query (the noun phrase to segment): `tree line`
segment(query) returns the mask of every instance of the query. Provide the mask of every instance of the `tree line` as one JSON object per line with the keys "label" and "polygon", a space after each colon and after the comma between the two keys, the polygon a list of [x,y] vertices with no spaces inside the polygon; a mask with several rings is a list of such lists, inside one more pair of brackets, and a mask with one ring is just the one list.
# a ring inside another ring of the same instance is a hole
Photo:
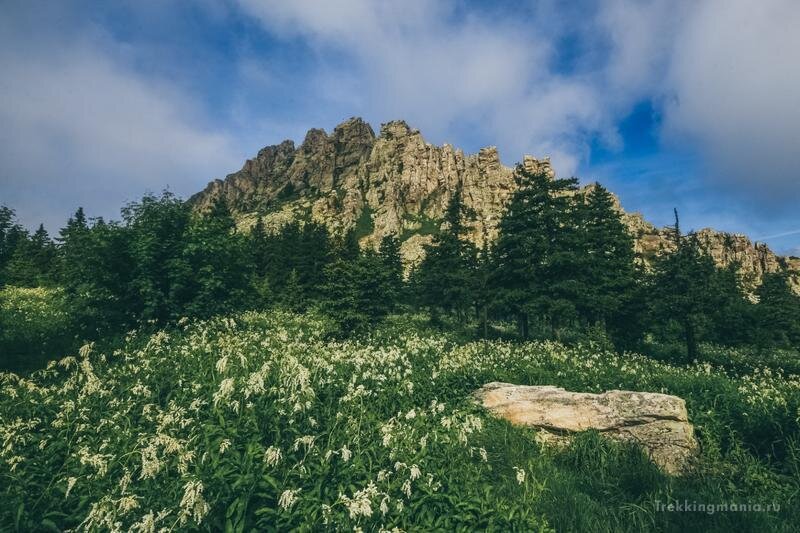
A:
{"label": "tree line", "polygon": [[452,195],[440,231],[434,235],[423,260],[405,277],[397,235],[384,237],[377,250],[360,248],[355,231],[333,237],[322,224],[293,222],[276,231],[267,231],[260,218],[249,231],[240,231],[222,199],[202,214],[171,194],[149,195],[123,208],[121,222],[89,219],[80,208],[53,240],[41,226],[31,235],[16,223],[12,210],[0,207],[0,285],[63,287],[78,337],[89,340],[144,324],[166,325],[183,317],[205,317],[245,309],[279,307],[300,311],[317,308],[332,318],[342,335],[365,331],[396,310],[424,310],[435,325],[475,326],[476,335],[487,337],[505,334],[502,324],[512,323],[518,339],[551,338],[566,340],[583,335],[601,335],[619,350],[640,349],[645,342],[682,343],[684,358],[695,359],[699,342],[764,347],[800,347],[800,298],[792,292],[785,274],[767,274],[753,296],[747,293],[735,264],[719,269],[692,234],[682,235],[676,215],[671,251],[655,258],[651,268],[645,269],[634,253],[633,239],[615,208],[612,195],[598,184],[580,192],[576,179],[557,179],[516,167],[517,188],[499,224],[498,235],[479,248],[467,236],[475,215],[464,206],[460,189]]}

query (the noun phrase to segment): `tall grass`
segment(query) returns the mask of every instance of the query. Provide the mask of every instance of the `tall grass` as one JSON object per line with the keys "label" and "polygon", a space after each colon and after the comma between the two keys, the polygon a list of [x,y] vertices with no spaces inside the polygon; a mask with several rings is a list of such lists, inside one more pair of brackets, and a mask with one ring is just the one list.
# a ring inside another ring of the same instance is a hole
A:
{"label": "tall grass", "polygon": [[[342,342],[328,340],[329,325],[324,318],[276,313],[248,313],[183,325],[158,333],[131,332],[115,351],[88,345],[26,378],[4,373],[0,379],[0,527],[10,530],[236,530],[464,530],[585,531],[792,530],[797,523],[799,379],[768,368],[736,373],[710,363],[676,367],[635,354],[617,355],[591,343],[570,348],[557,343],[467,342],[419,327],[413,317],[398,317],[366,339]],[[677,394],[685,398],[703,448],[697,471],[685,478],[665,477],[636,446],[613,443],[592,432],[578,435],[564,451],[540,445],[533,429],[515,427],[490,416],[469,400],[469,393],[486,382],[499,380],[527,384],[551,384],[585,392],[620,388]],[[681,502],[779,504],[779,512],[668,512],[656,507],[660,503]]]}

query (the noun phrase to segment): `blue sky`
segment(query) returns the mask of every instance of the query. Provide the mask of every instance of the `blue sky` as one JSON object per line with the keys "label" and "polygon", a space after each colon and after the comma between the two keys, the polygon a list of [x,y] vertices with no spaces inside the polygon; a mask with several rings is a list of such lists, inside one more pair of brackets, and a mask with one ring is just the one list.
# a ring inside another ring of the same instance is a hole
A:
{"label": "blue sky", "polygon": [[4,1],[0,26],[0,202],[16,209],[20,219],[30,227],[42,220],[53,231],[81,204],[90,215],[116,218],[123,203],[166,187],[185,197],[239,167],[261,147],[288,138],[300,141],[309,127],[331,128],[351,116],[362,116],[377,129],[382,122],[402,117],[436,145],[447,142],[472,153],[484,145],[497,145],[504,163],[511,165],[526,153],[552,157],[558,173],[602,182],[619,195],[626,210],[640,211],[657,225],[668,224],[677,206],[685,228],[713,227],[767,241],[777,252],[800,254],[800,100],[796,89],[800,84],[800,4],[790,0],[737,1],[610,0],[606,2],[489,2],[410,0],[403,2],[344,1],[203,0],[42,2]]}

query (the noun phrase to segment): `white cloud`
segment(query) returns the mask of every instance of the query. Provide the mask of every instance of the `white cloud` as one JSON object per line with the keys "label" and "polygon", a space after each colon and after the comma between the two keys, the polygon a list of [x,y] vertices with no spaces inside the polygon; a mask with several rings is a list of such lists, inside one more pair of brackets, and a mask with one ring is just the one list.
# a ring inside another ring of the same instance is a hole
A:
{"label": "white cloud", "polygon": [[[653,0],[617,0],[565,10],[563,3],[537,2],[532,20],[491,9],[463,14],[456,2],[415,1],[390,3],[353,0],[338,2],[318,1],[238,0],[245,12],[257,18],[268,30],[281,36],[302,36],[319,49],[354,59],[357,73],[325,72],[323,87],[346,94],[357,86],[357,99],[370,116],[407,119],[435,138],[452,138],[454,125],[471,118],[481,126],[483,136],[494,140],[510,162],[526,151],[552,155],[562,174],[569,174],[587,157],[590,140],[599,138],[612,148],[620,143],[614,126],[642,99],[650,99],[664,111],[665,137],[671,142],[694,143],[718,176],[740,186],[744,183],[782,195],[800,190],[794,169],[800,168],[800,101],[795,94],[800,81],[800,4],[791,0],[711,0],[706,2]],[[564,74],[553,63],[564,36],[582,41],[583,46],[572,70]]]}
{"label": "white cloud", "polygon": [[[565,154],[564,163],[574,167],[574,150],[583,150],[582,137],[577,143],[573,132],[577,123],[590,130],[603,122],[594,97],[585,98],[593,89],[580,81],[554,79],[548,68],[552,45],[523,24],[496,18],[479,19],[476,15],[456,13],[454,4],[420,1],[393,3],[359,1],[339,2],[292,2],[241,0],[242,8],[262,22],[267,29],[280,35],[302,35],[316,47],[334,50],[354,61],[358,72],[357,95],[367,115],[383,119],[404,118],[433,138],[453,139],[447,135],[454,123],[477,122],[484,131],[484,135],[511,152],[503,156],[518,159],[526,148],[556,150],[552,138],[560,139],[558,150]],[[321,85],[326,93],[352,94],[354,84],[346,72],[326,71]],[[533,100],[546,105],[530,105]]]}
{"label": "white cloud", "polygon": [[800,85],[800,3],[792,1],[765,0],[757,3],[740,1],[715,1],[703,3],[694,13],[677,37],[669,75],[669,83],[676,97],[666,110],[667,135],[697,143],[708,157],[718,177],[759,195],[762,200],[783,202],[800,200],[800,97],[797,92]]}
{"label": "white cloud", "polygon": [[0,121],[4,125],[0,133],[0,188],[3,192],[2,202],[17,208],[24,222],[30,225],[43,220],[53,229],[57,228],[77,206],[82,205],[90,215],[117,216],[124,201],[138,199],[147,189],[156,192],[167,186],[181,194],[190,194],[208,179],[228,171],[242,162],[228,137],[200,124],[200,114],[187,96],[168,83],[150,79],[126,66],[114,52],[121,52],[114,42],[95,33],[78,40],[64,40],[51,36],[41,43],[12,31],[0,39]]}
{"label": "white cloud", "polygon": [[[78,16],[64,17],[69,9],[46,3],[0,18],[0,106],[0,202],[13,204],[32,218],[62,217],[80,203],[96,214],[111,215],[124,200],[167,185],[185,195],[242,164],[243,150],[290,134],[299,140],[306,128],[358,113],[374,123],[403,117],[434,142],[497,144],[507,164],[527,153],[550,155],[562,176],[574,173],[585,162],[594,141],[621,148],[616,127],[638,101],[649,98],[663,113],[665,141],[695,148],[730,191],[759,191],[762,200],[789,205],[800,197],[800,149],[800,102],[795,93],[800,81],[800,3],[789,0],[706,0],[615,0],[569,4],[542,0],[523,13],[522,8],[476,7],[457,1],[409,0],[405,2],[239,0],[206,8],[220,31],[240,31],[224,25],[243,14],[293,45],[300,40],[312,56],[300,56],[297,74],[272,67],[271,50],[245,44],[236,54],[234,86],[224,97],[209,99],[222,106],[218,116],[236,125],[239,144],[218,125],[204,124],[203,95],[195,96],[178,82],[198,82],[191,76],[201,63],[181,65],[170,59],[152,60],[165,49],[143,38],[133,47],[117,41]],[[168,32],[170,17],[182,16],[176,4],[128,2],[133,17],[153,33]],[[174,80],[163,79],[174,68]]]}

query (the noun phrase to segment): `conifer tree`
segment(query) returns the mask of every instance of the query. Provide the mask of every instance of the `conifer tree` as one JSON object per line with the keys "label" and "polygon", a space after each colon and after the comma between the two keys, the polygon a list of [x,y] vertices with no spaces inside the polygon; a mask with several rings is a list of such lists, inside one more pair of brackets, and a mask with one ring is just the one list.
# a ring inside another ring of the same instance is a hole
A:
{"label": "conifer tree", "polygon": [[754,315],[755,311],[754,306],[748,299],[740,277],[740,263],[734,262],[723,268],[717,267],[713,278],[711,291],[715,304],[711,310],[709,318],[710,326],[707,335],[710,341],[725,345],[740,345],[752,342],[757,328]]}
{"label": "conifer tree", "polygon": [[467,230],[464,224],[465,219],[471,216],[462,201],[462,193],[460,187],[454,191],[445,214],[443,227],[439,233],[435,235],[431,244],[425,247],[425,257],[418,268],[416,279],[419,302],[430,310],[432,319],[437,322],[439,312],[455,313],[460,321],[464,320],[473,300],[472,289],[473,280],[472,271],[475,253],[474,246],[465,238]]}
{"label": "conifer tree", "polygon": [[478,249],[475,257],[474,274],[473,293],[476,315],[479,323],[478,328],[479,333],[484,339],[488,338],[489,318],[489,309],[493,300],[493,289],[491,285],[491,280],[493,265],[491,247],[486,230],[486,224],[483,225],[482,247]]}
{"label": "conifer tree", "polygon": [[29,238],[26,233],[17,243],[13,253],[4,268],[4,272],[1,277],[5,279],[7,283],[20,286],[27,286],[31,287],[51,284],[55,278],[57,266],[57,249],[41,223],[36,232]]}
{"label": "conifer tree", "polygon": [[391,312],[393,303],[390,298],[386,298],[386,294],[390,292],[392,282],[390,272],[384,268],[383,258],[372,250],[367,250],[352,260],[337,259],[326,268],[326,282],[320,304],[321,308],[336,324],[340,335],[348,335],[364,331],[367,327],[375,325]]}
{"label": "conifer tree", "polygon": [[203,317],[247,306],[250,302],[250,278],[248,268],[249,258],[245,249],[246,241],[244,236],[237,231],[234,220],[225,200],[219,199],[206,214],[194,214],[187,229],[181,262],[185,267],[182,273],[182,299],[186,302],[181,311],[191,316]]}
{"label": "conifer tree", "polygon": [[532,315],[547,323],[554,329],[574,316],[574,300],[577,286],[574,282],[579,264],[577,260],[576,219],[574,194],[577,188],[577,179],[553,179],[544,171],[532,172],[518,164],[515,173],[517,189],[508,206],[499,227],[499,236],[494,250],[495,264],[492,281],[498,306],[507,314],[516,317],[519,334],[524,339],[529,338],[529,323]]}
{"label": "conifer tree", "polygon": [[8,207],[0,206],[0,288],[7,282],[4,278],[4,271],[6,266],[11,259],[20,243],[26,239],[27,233],[21,225],[17,223],[14,211]]}
{"label": "conifer tree", "polygon": [[756,307],[756,316],[757,332],[756,343],[760,348],[773,347],[800,347],[800,297],[791,290],[788,281],[788,276],[784,273],[768,273],[763,276],[761,285],[757,288],[756,293],[758,300]]}
{"label": "conifer tree", "polygon": [[269,262],[269,242],[263,220],[259,215],[256,222],[250,232],[248,246],[251,253],[251,261],[256,275],[262,277],[266,275]]}
{"label": "conifer tree", "polygon": [[637,278],[633,240],[615,207],[613,196],[597,182],[589,191],[581,207],[582,217],[580,252],[581,265],[578,274],[580,284],[578,298],[579,313],[588,325],[600,324],[604,327],[619,348],[630,346],[641,335],[642,327],[630,312],[636,298]]}
{"label": "conifer tree", "polygon": [[143,320],[152,320],[162,323],[183,313],[183,308],[192,297],[191,290],[192,270],[184,254],[191,214],[189,207],[168,191],[164,191],[161,196],[145,195],[140,201],[131,203],[122,209],[123,218],[128,232],[132,262],[130,266],[133,275],[131,288],[137,296],[137,304],[134,310]]}
{"label": "conifer tree", "polygon": [[402,298],[403,288],[403,266],[400,248],[400,242],[396,235],[387,235],[382,238],[379,248],[378,253],[381,260],[381,268],[385,271],[386,281],[386,293],[382,296],[390,302],[393,309]]}
{"label": "conifer tree", "polygon": [[673,235],[674,251],[660,257],[655,263],[650,286],[650,300],[656,322],[677,324],[681,330],[686,349],[686,356],[689,361],[696,360],[698,353],[699,337],[704,327],[707,327],[717,296],[713,289],[716,269],[712,259],[701,251],[697,238],[691,234],[686,238],[682,237],[676,209]]}

